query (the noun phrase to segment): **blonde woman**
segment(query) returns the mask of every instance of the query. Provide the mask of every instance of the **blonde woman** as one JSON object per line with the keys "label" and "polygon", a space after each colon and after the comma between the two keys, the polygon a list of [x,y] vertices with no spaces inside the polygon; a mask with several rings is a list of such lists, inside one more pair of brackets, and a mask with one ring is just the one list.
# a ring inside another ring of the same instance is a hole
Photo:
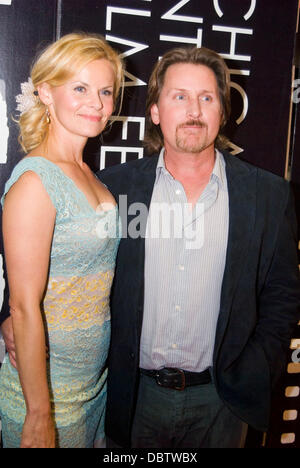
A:
{"label": "blonde woman", "polygon": [[[6,184],[3,198],[3,235],[9,284],[11,313],[16,349],[17,371],[6,357],[0,372],[0,411],[2,423],[4,447],[103,447],[105,443],[104,426],[106,395],[106,360],[110,337],[109,297],[119,239],[118,214],[115,201],[110,192],[97,179],[83,160],[83,149],[89,137],[94,137],[102,132],[113,111],[123,78],[122,64],[116,52],[98,35],[77,33],[66,35],[51,45],[42,53],[33,66],[30,80],[23,88],[23,94],[18,96],[20,115],[20,142],[26,155],[16,166]],[[46,362],[46,346],[49,350],[49,360]]]}

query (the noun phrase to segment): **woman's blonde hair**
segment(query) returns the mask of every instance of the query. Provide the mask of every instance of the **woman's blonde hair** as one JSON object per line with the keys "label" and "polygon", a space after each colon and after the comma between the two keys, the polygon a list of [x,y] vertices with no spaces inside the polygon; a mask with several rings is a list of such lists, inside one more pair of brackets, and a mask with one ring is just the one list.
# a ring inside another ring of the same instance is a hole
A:
{"label": "woman's blonde hair", "polygon": [[[114,95],[115,104],[124,79],[122,62],[117,52],[113,50],[103,37],[97,34],[81,33],[72,33],[64,36],[47,47],[41,54],[34,63],[31,70],[31,77],[35,90],[43,83],[47,83],[51,86],[59,86],[63,84],[90,62],[99,59],[106,59],[111,63],[115,72]],[[36,98],[35,103],[31,108],[23,113],[18,120],[20,131],[19,142],[25,152],[31,151],[44,141],[48,133],[49,124],[47,123],[46,106],[42,103],[40,99]]]}

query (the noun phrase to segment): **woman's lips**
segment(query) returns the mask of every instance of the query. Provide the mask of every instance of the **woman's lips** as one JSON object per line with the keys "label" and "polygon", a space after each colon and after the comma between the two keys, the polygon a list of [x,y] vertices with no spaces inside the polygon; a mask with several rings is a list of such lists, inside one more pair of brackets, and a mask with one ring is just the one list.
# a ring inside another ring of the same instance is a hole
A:
{"label": "woman's lips", "polygon": [[81,117],[82,117],[93,122],[100,122],[101,120],[101,116],[81,114],[80,113]]}

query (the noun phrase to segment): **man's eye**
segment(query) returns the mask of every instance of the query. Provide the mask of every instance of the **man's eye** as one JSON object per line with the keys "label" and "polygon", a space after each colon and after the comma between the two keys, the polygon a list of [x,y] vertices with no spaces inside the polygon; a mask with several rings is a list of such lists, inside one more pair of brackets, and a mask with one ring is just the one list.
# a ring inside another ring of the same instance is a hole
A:
{"label": "man's eye", "polygon": [[211,96],[203,96],[202,95],[201,100],[205,102],[210,102],[212,100]]}
{"label": "man's eye", "polygon": [[180,94],[181,95],[177,95],[174,97],[178,100],[182,100],[186,97],[184,95]]}

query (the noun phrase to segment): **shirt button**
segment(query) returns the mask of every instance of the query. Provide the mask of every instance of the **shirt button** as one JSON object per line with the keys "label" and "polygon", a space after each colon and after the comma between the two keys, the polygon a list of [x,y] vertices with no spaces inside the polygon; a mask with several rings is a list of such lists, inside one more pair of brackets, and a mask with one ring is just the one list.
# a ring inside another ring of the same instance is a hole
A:
{"label": "shirt button", "polygon": [[175,308],[176,311],[180,311],[181,309],[182,308],[178,305],[176,305]]}
{"label": "shirt button", "polygon": [[179,269],[180,271],[184,271],[185,268],[184,265],[179,265]]}
{"label": "shirt button", "polygon": [[179,189],[178,189],[175,191],[176,195],[179,195],[183,192]]}
{"label": "shirt button", "polygon": [[177,348],[177,345],[176,344],[172,344],[172,348],[175,349]]}

